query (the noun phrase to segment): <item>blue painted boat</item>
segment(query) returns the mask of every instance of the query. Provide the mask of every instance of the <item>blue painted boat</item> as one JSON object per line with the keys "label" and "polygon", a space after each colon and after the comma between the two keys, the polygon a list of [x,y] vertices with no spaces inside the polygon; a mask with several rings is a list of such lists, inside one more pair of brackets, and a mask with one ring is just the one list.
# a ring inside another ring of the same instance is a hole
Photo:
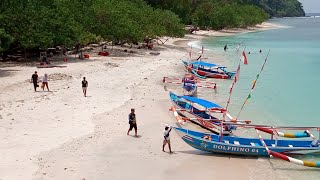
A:
{"label": "blue painted boat", "polygon": [[211,78],[226,79],[230,79],[234,77],[235,76],[235,72],[230,72],[225,69],[228,67],[218,65],[211,63],[201,61],[197,61],[188,63],[188,62],[182,60],[182,62],[187,70],[192,73],[201,78]]}
{"label": "blue painted boat", "polygon": [[[185,117],[190,119],[190,121],[194,122],[202,127],[207,129],[214,133],[219,134],[221,130],[221,123],[219,119],[212,115],[215,113],[220,113],[220,114],[225,112],[225,109],[218,105],[212,102],[199,98],[187,96],[179,96],[175,94],[172,92],[170,92],[170,98],[175,108],[179,114]],[[222,131],[223,135],[230,135],[235,128],[234,126],[226,125],[224,125]]]}
{"label": "blue painted boat", "polygon": [[[218,135],[199,132],[181,128],[176,127],[174,128],[184,141],[189,145],[199,150],[216,153],[220,153],[240,155],[253,156],[269,156],[268,152],[264,146],[259,138],[248,138],[229,136],[222,136]],[[284,154],[320,154],[320,149],[319,144],[313,147],[313,141],[309,140],[281,140],[263,139],[266,145],[270,151],[276,152]]]}
{"label": "blue painted boat", "polygon": [[196,78],[196,76],[190,73],[186,73],[182,78],[176,77],[163,77],[163,78],[162,82],[165,83],[165,87],[166,89],[166,85],[169,84],[182,85],[183,90],[183,94],[189,96],[196,96],[198,88],[202,88],[213,89],[215,93],[218,85],[214,82],[203,81],[199,81],[199,78]]}

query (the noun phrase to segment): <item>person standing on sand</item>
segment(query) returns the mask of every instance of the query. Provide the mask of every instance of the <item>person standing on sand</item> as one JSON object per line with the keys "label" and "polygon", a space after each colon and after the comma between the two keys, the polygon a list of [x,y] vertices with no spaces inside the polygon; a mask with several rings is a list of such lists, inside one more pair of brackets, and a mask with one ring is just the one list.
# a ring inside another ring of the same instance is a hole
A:
{"label": "person standing on sand", "polygon": [[45,85],[46,86],[48,91],[50,91],[48,85],[48,75],[49,74],[45,73],[42,79],[42,88],[44,92]]}
{"label": "person standing on sand", "polygon": [[134,127],[135,131],[135,135],[137,138],[137,126],[136,121],[135,108],[134,110],[132,107],[131,112],[129,115],[129,125],[130,125],[129,129],[127,133],[128,136],[129,134],[129,133]]}
{"label": "person standing on sand", "polygon": [[224,46],[224,51],[228,50],[227,49],[227,45]]}
{"label": "person standing on sand", "polygon": [[163,131],[164,138],[163,142],[162,151],[165,152],[164,147],[165,149],[166,144],[168,144],[169,149],[170,153],[172,153],[171,148],[170,137],[170,133],[172,129],[172,127],[171,127],[167,124],[166,123],[165,129]]}
{"label": "person standing on sand", "polygon": [[88,80],[87,82],[85,77],[83,77],[82,86],[84,97],[86,97],[86,95],[88,84]]}
{"label": "person standing on sand", "polygon": [[37,71],[35,71],[34,74],[33,74],[31,79],[33,83],[34,87],[34,91],[36,91],[36,88],[39,87],[38,82],[38,78]]}

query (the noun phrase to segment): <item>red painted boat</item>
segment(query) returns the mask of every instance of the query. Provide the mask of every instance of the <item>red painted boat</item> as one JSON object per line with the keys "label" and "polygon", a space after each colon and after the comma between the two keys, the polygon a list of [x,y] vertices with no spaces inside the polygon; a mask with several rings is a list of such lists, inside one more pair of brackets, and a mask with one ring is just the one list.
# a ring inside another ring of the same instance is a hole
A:
{"label": "red painted boat", "polygon": [[228,72],[224,66],[220,66],[215,64],[199,61],[194,62],[190,63],[186,62],[187,61],[182,61],[186,69],[190,72],[201,78],[209,78],[228,79],[232,79],[235,74],[235,72]]}

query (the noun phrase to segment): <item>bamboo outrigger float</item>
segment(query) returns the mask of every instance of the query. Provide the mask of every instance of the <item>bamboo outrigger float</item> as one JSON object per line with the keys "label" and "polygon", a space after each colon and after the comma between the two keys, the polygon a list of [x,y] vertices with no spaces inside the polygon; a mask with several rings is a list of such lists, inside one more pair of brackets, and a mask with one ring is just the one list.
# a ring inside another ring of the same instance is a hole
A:
{"label": "bamboo outrigger float", "polygon": [[191,146],[199,150],[216,153],[232,154],[250,156],[264,156],[269,157],[273,156],[280,159],[296,164],[304,166],[313,167],[320,167],[320,162],[315,162],[305,161],[293,158],[288,155],[305,155],[320,154],[319,142],[310,132],[309,137],[313,138],[310,140],[300,140],[272,139],[274,138],[267,139],[263,139],[257,127],[263,128],[271,130],[287,129],[294,130],[303,130],[307,131],[312,130],[317,130],[319,133],[319,127],[273,127],[254,125],[246,125],[232,124],[239,127],[240,126],[255,129],[259,137],[260,138],[248,138],[229,136],[218,135],[199,132],[177,127],[174,128],[185,142]]}

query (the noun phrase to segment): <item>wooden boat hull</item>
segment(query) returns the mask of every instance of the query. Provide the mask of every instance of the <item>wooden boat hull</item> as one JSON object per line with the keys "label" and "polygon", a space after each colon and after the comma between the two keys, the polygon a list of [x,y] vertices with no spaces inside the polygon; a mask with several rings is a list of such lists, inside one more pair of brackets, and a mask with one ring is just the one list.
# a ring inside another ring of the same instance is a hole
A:
{"label": "wooden boat hull", "polygon": [[230,79],[230,77],[228,75],[220,73],[215,73],[210,71],[206,71],[194,69],[188,66],[187,69],[188,71],[192,73],[192,70],[196,72],[199,75],[209,78],[224,79]]}
{"label": "wooden boat hull", "polygon": [[209,71],[211,70],[201,69],[193,68],[192,65],[191,65],[184,61],[182,61],[184,65],[188,72],[193,73],[194,73],[195,71],[196,75],[209,78],[226,79],[231,79],[233,76],[233,72],[231,77],[230,75],[229,75],[223,72]]}
{"label": "wooden boat hull", "polygon": [[[201,138],[209,134],[189,130],[181,128],[175,128],[176,131],[187,144],[199,150],[215,153],[219,153],[240,155],[251,156],[270,156],[265,148],[257,138],[247,138],[231,137],[225,136],[227,137],[222,137],[222,141],[220,143],[220,136],[212,134],[210,136],[213,140],[209,140]],[[288,147],[282,146],[270,146],[275,143],[275,140],[265,140],[267,145],[270,150],[276,152],[286,154],[319,154],[320,150],[320,147],[313,147],[307,146],[313,141],[302,141],[282,140],[278,140],[278,142],[284,145],[287,144],[292,144],[292,147],[286,146]],[[234,144],[235,141],[240,142],[240,144]],[[242,142],[247,142],[247,144],[242,145]],[[249,144],[249,142],[254,144],[254,146]]]}

